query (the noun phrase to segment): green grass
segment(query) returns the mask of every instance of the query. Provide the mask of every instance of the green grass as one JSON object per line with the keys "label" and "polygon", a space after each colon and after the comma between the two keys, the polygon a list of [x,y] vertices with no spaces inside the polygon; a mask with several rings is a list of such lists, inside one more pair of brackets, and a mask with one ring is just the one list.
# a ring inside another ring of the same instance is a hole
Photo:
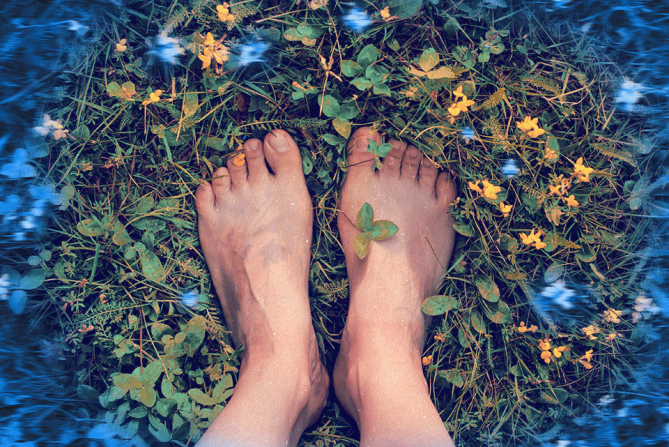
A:
{"label": "green grass", "polygon": [[[52,326],[73,364],[80,383],[99,392],[105,418],[154,440],[192,445],[220,411],[232,392],[239,365],[199,247],[193,196],[202,178],[207,181],[246,137],[262,137],[269,129],[284,128],[293,134],[300,148],[315,215],[310,290],[314,326],[325,365],[332,371],[347,310],[347,276],[335,221],[337,200],[346,169],[345,143],[352,130],[364,124],[417,146],[438,165],[455,173],[461,188],[453,213],[458,234],[456,250],[439,295],[424,305],[436,318],[424,355],[432,358],[425,370],[432,398],[456,443],[466,445],[535,445],[566,417],[580,416],[641,364],[636,354],[651,326],[625,313],[617,324],[605,320],[604,311],[631,309],[640,290],[636,253],[644,247],[648,223],[639,216],[638,123],[614,114],[609,91],[616,67],[600,57],[595,43],[567,28],[547,30],[525,11],[428,3],[409,21],[413,2],[389,9],[395,17],[384,23],[379,13],[365,34],[353,34],[342,27],[338,2],[316,10],[289,2],[245,3],[230,8],[237,20],[229,25],[218,21],[214,1],[193,1],[188,5],[157,0],[133,7],[104,23],[101,41],[60,75],[69,98],[51,112],[52,119],[61,118],[72,136],[53,142],[47,171],[60,187],[75,188],[71,202],[51,231],[51,258],[40,263],[49,274],[42,288],[49,294],[38,314]],[[217,74],[215,65],[204,71],[200,60],[207,31],[235,52],[253,35],[272,43],[268,63],[234,69],[234,55]],[[303,436],[304,445],[357,445],[355,427],[332,396],[321,420]],[[580,307],[581,319],[571,320],[536,298],[543,279],[561,277],[582,287],[578,292],[592,307]],[[162,28],[183,37],[186,49],[181,66],[152,71],[142,44]],[[516,126],[526,117],[536,118],[544,134],[532,139]],[[547,337],[565,350],[545,364],[539,342]],[[450,120],[459,87],[474,104]],[[564,179],[578,208],[548,192]],[[467,186],[483,180],[500,187],[492,199]],[[572,173],[580,156],[593,171],[586,183]],[[501,174],[506,159],[516,159],[520,172],[510,179]],[[533,230],[542,230],[541,250],[521,242]],[[194,289],[200,302],[194,309],[183,305],[179,297]],[[601,329],[593,341],[581,330],[591,324]],[[477,140],[463,140],[461,129],[474,128]],[[159,88],[161,101],[141,105]],[[581,361],[588,350],[593,350],[590,370]],[[127,51],[114,51],[121,38],[127,38]],[[538,330],[519,333],[520,321]],[[513,206],[505,218],[499,202]],[[624,336],[604,341],[611,332]],[[547,147],[558,156],[549,161]]]}

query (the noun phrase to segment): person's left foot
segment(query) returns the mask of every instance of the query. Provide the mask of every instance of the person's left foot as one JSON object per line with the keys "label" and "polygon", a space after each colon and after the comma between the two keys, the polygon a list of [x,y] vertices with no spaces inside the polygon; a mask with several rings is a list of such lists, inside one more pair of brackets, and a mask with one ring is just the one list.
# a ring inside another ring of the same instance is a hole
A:
{"label": "person's left foot", "polygon": [[[301,413],[290,442],[293,446],[302,430],[316,419],[326,403],[329,379],[320,359],[311,317],[308,295],[308,282],[313,214],[311,200],[306,186],[299,149],[294,141],[285,131],[277,130],[265,137],[264,143],[256,139],[248,139],[243,146],[246,162],[240,166],[230,161],[215,172],[211,183],[203,183],[195,194],[200,241],[216,292],[220,300],[226,322],[231,331],[234,344],[244,344],[239,386],[243,383],[245,371],[252,371],[270,387],[268,406],[280,406],[273,414],[293,408]],[[236,389],[230,404],[241,405],[240,391]],[[289,394],[284,403],[279,402],[284,384]],[[252,388],[259,389],[264,385],[247,383]]]}

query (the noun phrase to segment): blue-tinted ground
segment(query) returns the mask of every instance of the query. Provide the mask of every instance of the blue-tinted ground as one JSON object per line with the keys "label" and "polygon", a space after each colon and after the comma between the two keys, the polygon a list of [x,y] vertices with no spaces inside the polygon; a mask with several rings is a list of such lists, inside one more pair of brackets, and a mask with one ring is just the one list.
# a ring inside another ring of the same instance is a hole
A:
{"label": "blue-tinted ground", "polygon": [[[76,76],[73,69],[86,55],[87,45],[102,37],[94,21],[123,6],[123,0],[74,1],[70,0],[7,0],[0,3],[0,148],[0,264],[3,269],[0,273],[0,398],[0,445],[142,445],[143,441],[121,441],[103,425],[91,421],[87,406],[87,390],[76,391],[76,379],[67,374],[69,365],[44,331],[25,317],[26,311],[39,298],[15,287],[16,275],[12,267],[26,274],[26,258],[35,254],[46,224],[65,198],[50,186],[39,166],[41,158],[47,155],[43,140],[31,130],[43,117],[45,105],[62,99],[63,92],[48,84],[65,76]],[[646,193],[651,202],[638,210],[651,215],[656,222],[656,249],[643,253],[644,267],[650,269],[644,286],[657,304],[663,317],[669,317],[669,306],[663,262],[667,249],[667,205],[664,190],[667,176],[663,170],[669,136],[669,38],[669,1],[616,0],[610,1],[548,0],[520,3],[542,16],[541,23],[565,33],[576,31],[598,45],[621,69],[610,66],[609,100],[616,105],[620,114],[649,119],[640,138],[641,154],[657,149],[644,167],[657,175]],[[648,356],[655,363],[639,369],[626,385],[626,391],[601,400],[587,416],[556,427],[537,441],[537,445],[564,446],[586,446],[669,445],[668,357],[657,352],[667,352],[667,327],[656,327],[648,335],[652,341]],[[549,314],[565,296],[563,291],[551,289],[537,299]],[[472,3],[505,4],[500,0],[471,0]]]}

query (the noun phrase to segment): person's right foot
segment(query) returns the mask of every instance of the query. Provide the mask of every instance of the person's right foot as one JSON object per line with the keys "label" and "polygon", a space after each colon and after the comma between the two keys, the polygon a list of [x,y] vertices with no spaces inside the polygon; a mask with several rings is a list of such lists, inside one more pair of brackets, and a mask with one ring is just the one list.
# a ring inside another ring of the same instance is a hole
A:
{"label": "person's right foot", "polygon": [[[385,158],[381,171],[373,172],[374,158],[367,148],[370,137],[381,146],[381,136],[367,128],[357,130],[349,142],[348,169],[341,196],[338,224],[345,255],[350,284],[350,298],[349,311],[333,376],[336,393],[344,408],[355,417],[364,436],[382,439],[369,431],[385,431],[388,445],[395,445],[398,438],[415,435],[415,445],[453,445],[429,397],[427,385],[422,372],[421,354],[428,322],[421,310],[422,300],[435,293],[453,251],[455,236],[452,217],[448,214],[449,206],[456,198],[456,188],[447,171],[441,172],[416,148],[398,141],[391,141],[392,149]],[[353,239],[360,232],[354,224],[358,212],[366,201],[372,206],[374,220],[391,220],[400,230],[384,241],[373,241],[366,257],[361,260],[354,250]]]}

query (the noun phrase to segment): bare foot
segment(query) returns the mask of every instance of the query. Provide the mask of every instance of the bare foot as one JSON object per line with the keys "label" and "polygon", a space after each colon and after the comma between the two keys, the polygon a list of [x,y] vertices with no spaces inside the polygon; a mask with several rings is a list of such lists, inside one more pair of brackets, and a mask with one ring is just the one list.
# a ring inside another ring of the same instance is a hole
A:
{"label": "bare foot", "polygon": [[[224,438],[254,445],[296,445],[303,430],[319,416],[326,402],[329,379],[320,359],[310,313],[308,294],[308,278],[313,214],[311,201],[304,178],[299,150],[291,137],[283,130],[268,134],[264,142],[252,138],[243,144],[247,163],[237,167],[230,161],[227,166],[217,170],[211,183],[203,183],[196,193],[199,236],[212,279],[235,344],[244,344],[244,350],[239,380],[231,400],[204,436],[199,445],[228,445],[219,441]],[[244,437],[245,426],[250,430],[249,437]]]}
{"label": "bare foot", "polygon": [[[457,188],[447,172],[440,172],[417,148],[398,141],[391,141],[392,149],[385,158],[381,170],[373,172],[374,159],[367,149],[370,138],[380,145],[383,141],[378,133],[371,134],[369,128],[360,128],[349,140],[348,170],[342,191],[338,224],[345,255],[350,284],[350,305],[339,354],[333,376],[337,396],[347,411],[355,417],[361,430],[361,445],[397,445],[402,436],[412,440],[400,445],[453,445],[429,397],[427,385],[422,372],[421,352],[428,323],[421,310],[422,300],[435,293],[444,274],[454,246],[453,218],[448,214],[449,206],[455,199]],[[375,220],[390,220],[398,226],[399,232],[384,241],[372,241],[368,255],[362,261],[355,252],[352,239],[360,232],[353,223],[358,212],[366,201],[372,206]]]}

